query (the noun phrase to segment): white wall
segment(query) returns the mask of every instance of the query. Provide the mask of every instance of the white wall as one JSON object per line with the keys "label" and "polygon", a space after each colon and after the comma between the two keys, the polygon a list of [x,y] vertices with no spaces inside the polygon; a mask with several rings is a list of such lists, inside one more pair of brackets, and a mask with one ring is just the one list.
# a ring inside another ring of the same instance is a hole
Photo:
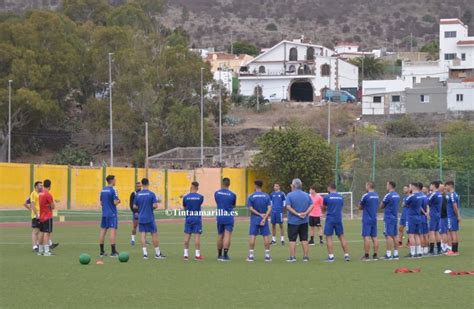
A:
{"label": "white wall", "polygon": [[275,93],[280,97],[284,94],[284,98],[288,98],[288,88],[292,77],[282,79],[282,78],[277,79],[273,78],[260,78],[258,79],[245,77],[240,79],[240,94],[244,96],[250,96],[254,95],[254,91],[258,84],[261,87],[263,96],[268,96]]}
{"label": "white wall", "polygon": [[[448,82],[447,87],[447,106],[448,110],[455,111],[474,111],[474,82]],[[458,93],[463,95],[463,100],[460,102],[455,100]]]}
{"label": "white wall", "polygon": [[[385,105],[389,106],[389,113],[394,114],[405,113],[405,106],[402,104],[403,98],[402,92],[407,88],[411,88],[413,85],[411,79],[400,78],[395,80],[373,80],[363,81],[362,115],[383,115],[385,112]],[[401,103],[394,103],[391,101],[392,95],[401,95]],[[374,103],[373,100],[374,96],[381,96],[381,103]]]}
{"label": "white wall", "polygon": [[413,80],[413,77],[415,77],[417,83],[421,82],[421,79],[427,77],[440,78],[441,81],[447,81],[449,74],[449,67],[445,66],[444,62],[434,61],[406,62],[404,61],[402,64],[402,77],[408,79]]}
{"label": "white wall", "polygon": [[[460,23],[450,24],[443,24],[443,21],[457,21],[457,19],[442,19],[440,22],[439,44],[440,46],[440,63],[444,66],[453,66],[457,68],[474,68],[474,45],[458,45],[457,42],[461,40],[474,40],[474,37],[468,37],[468,27]],[[455,53],[457,58],[461,60],[461,54],[464,53],[466,54],[466,61],[461,61],[460,65],[455,65],[455,61],[451,60],[444,60],[444,55],[447,53]],[[456,37],[445,38],[445,31],[456,31]]]}

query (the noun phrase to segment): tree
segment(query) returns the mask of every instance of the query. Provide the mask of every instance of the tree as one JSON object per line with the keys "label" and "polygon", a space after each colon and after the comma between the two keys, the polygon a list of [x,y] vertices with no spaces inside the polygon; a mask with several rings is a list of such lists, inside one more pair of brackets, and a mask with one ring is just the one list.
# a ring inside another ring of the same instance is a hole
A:
{"label": "tree", "polygon": [[111,8],[109,5],[107,0],[63,0],[62,7],[62,12],[67,16],[73,20],[80,23],[84,23],[88,21],[92,21],[96,24],[105,25],[107,19],[107,15]]}
{"label": "tree", "polygon": [[321,190],[325,188],[328,183],[334,181],[333,169],[334,167],[334,150],[328,145],[326,140],[312,130],[303,128],[296,126],[292,126],[282,129],[273,129],[256,140],[260,152],[254,156],[252,162],[255,167],[263,171],[269,177],[270,183],[279,182],[287,191],[289,188],[289,184],[293,178],[300,178],[307,189],[311,185],[315,185]]}
{"label": "tree", "polygon": [[[359,67],[359,77],[362,78],[372,80],[381,78],[383,74],[384,70],[384,65],[380,59],[373,57],[363,56],[365,57],[360,57],[350,60],[349,62]],[[363,72],[361,71],[363,67]]]}
{"label": "tree", "polygon": [[426,60],[431,61],[437,60],[439,57],[439,45],[438,41],[432,41],[421,47],[420,51],[423,52],[429,53]]}
{"label": "tree", "polygon": [[86,150],[78,148],[74,148],[70,146],[66,146],[66,147],[56,154],[53,159],[53,163],[57,164],[66,165],[84,166],[90,164],[90,162],[94,161],[94,157]]}
{"label": "tree", "polygon": [[[236,41],[238,42],[233,43],[233,53],[237,55],[240,54],[247,54],[253,56],[257,56],[260,52],[258,48],[254,45],[250,43],[241,41]],[[230,51],[230,46],[229,48],[229,53]]]}
{"label": "tree", "polygon": [[265,29],[265,30],[270,31],[276,31],[278,30],[277,26],[273,23],[268,23]]}

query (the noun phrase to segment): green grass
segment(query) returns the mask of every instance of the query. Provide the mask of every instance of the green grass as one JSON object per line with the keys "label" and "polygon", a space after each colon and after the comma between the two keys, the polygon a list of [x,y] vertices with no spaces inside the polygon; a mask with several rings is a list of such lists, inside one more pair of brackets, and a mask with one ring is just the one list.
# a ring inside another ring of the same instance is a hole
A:
{"label": "green grass", "polygon": [[[61,243],[54,257],[41,257],[31,252],[29,229],[24,227],[0,227],[1,308],[53,307],[57,308],[100,307],[138,308],[143,307],[181,308],[270,307],[283,308],[314,307],[321,304],[324,308],[382,308],[443,307],[468,308],[473,302],[474,276],[452,276],[443,274],[444,270],[474,270],[474,220],[463,220],[461,233],[460,256],[427,258],[416,260],[382,261],[365,263],[358,260],[362,253],[359,221],[345,221],[345,227],[353,260],[349,263],[342,262],[340,246],[336,241],[336,263],[330,264],[321,262],[326,256],[326,247],[310,247],[311,262],[290,264],[284,261],[288,254],[288,248],[280,245],[272,247],[273,263],[263,263],[263,241],[258,240],[256,251],[256,261],[252,264],[246,263],[248,222],[239,222],[236,226],[230,254],[234,261],[227,263],[217,262],[215,246],[216,232],[214,223],[206,223],[204,228],[202,253],[207,259],[202,262],[182,262],[182,224],[158,223],[162,250],[169,256],[166,261],[142,260],[140,246],[131,247],[129,243],[130,226],[124,223],[119,226],[118,250],[130,252],[131,258],[128,263],[119,263],[116,259],[105,258],[105,265],[96,265],[98,225],[55,226],[54,239]],[[413,274],[393,274],[396,267],[421,268],[422,272]],[[84,252],[91,254],[93,258],[91,265],[83,266],[78,263],[79,254]],[[301,259],[301,248],[298,248],[297,257]],[[381,256],[386,246],[381,242]],[[401,249],[403,255],[407,253],[407,249]]]}

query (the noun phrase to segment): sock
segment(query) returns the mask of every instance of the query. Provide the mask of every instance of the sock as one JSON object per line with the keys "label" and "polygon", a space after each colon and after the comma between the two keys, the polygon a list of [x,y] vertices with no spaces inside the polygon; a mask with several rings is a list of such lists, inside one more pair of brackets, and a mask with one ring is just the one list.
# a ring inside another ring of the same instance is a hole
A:
{"label": "sock", "polygon": [[218,249],[218,256],[222,256],[222,252],[223,250],[222,249]]}
{"label": "sock", "polygon": [[155,247],[155,254],[158,256],[162,255],[161,254],[160,247]]}
{"label": "sock", "polygon": [[416,254],[416,246],[410,246],[410,254],[413,256],[417,255]]}
{"label": "sock", "polygon": [[314,236],[311,236],[310,239],[310,241],[314,242]]}
{"label": "sock", "polygon": [[104,253],[105,252],[104,249],[104,244],[100,244],[100,253]]}
{"label": "sock", "polygon": [[425,255],[429,253],[429,248],[427,247],[423,247],[423,254],[425,254]]}
{"label": "sock", "polygon": [[184,256],[187,257],[189,256],[189,249],[184,249]]}
{"label": "sock", "polygon": [[416,246],[416,253],[418,254],[422,254],[423,253],[423,249],[422,249],[421,245],[417,245],[419,246]]}
{"label": "sock", "polygon": [[201,256],[200,251],[201,250],[197,249],[195,251],[195,255],[196,257],[200,257]]}
{"label": "sock", "polygon": [[131,240],[135,242],[135,235],[131,235]]}
{"label": "sock", "polygon": [[34,249],[38,248],[38,245],[37,244],[33,245],[32,249],[33,248]]}
{"label": "sock", "polygon": [[52,246],[53,243],[51,239],[50,238],[48,245],[51,246]]}
{"label": "sock", "polygon": [[391,250],[387,250],[386,253],[387,257],[391,257],[392,254]]}
{"label": "sock", "polygon": [[364,257],[369,258],[369,254],[367,252],[366,254],[365,252]]}
{"label": "sock", "polygon": [[331,259],[334,258],[334,254],[330,254],[327,256]]}
{"label": "sock", "polygon": [[441,246],[441,242],[437,242],[436,244],[437,248],[437,250],[439,253],[442,249]]}
{"label": "sock", "polygon": [[112,254],[117,253],[116,250],[116,245],[115,244],[111,244],[111,248]]}
{"label": "sock", "polygon": [[453,243],[452,245],[453,249],[452,250],[457,253],[458,251],[458,243]]}
{"label": "sock", "polygon": [[448,244],[446,244],[446,248],[448,251],[452,250],[452,246],[451,246]]}
{"label": "sock", "polygon": [[44,252],[47,253],[50,251],[49,247],[51,246],[48,245],[44,245]]}
{"label": "sock", "polygon": [[276,237],[274,236],[272,236],[272,241],[275,242],[276,242]]}
{"label": "sock", "polygon": [[269,257],[270,255],[270,250],[265,250],[265,257]]}
{"label": "sock", "polygon": [[249,250],[249,257],[253,257],[254,255],[254,250]]}
{"label": "sock", "polygon": [[319,237],[321,243],[323,240],[323,236],[321,235]]}
{"label": "sock", "polygon": [[398,250],[394,250],[393,252],[393,256],[399,256],[399,254]]}
{"label": "sock", "polygon": [[429,243],[429,253],[432,253],[430,254],[434,253],[434,243]]}
{"label": "sock", "polygon": [[345,253],[344,256],[347,257],[349,256],[349,253]]}
{"label": "sock", "polygon": [[224,253],[224,257],[228,257],[228,253],[229,249],[227,248],[225,248],[223,249]]}
{"label": "sock", "polygon": [[142,247],[142,251],[144,256],[145,256],[149,255],[147,253],[147,248],[146,247]]}
{"label": "sock", "polygon": [[39,253],[45,252],[44,251],[44,246],[43,245],[39,245]]}
{"label": "sock", "polygon": [[285,241],[285,237],[283,236],[281,236],[281,241],[284,242]]}

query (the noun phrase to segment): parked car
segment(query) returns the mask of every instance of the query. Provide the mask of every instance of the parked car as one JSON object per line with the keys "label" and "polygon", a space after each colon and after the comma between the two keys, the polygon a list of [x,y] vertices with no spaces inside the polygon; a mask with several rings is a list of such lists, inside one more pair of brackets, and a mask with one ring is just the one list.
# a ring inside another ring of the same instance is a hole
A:
{"label": "parked car", "polygon": [[283,98],[275,93],[274,93],[270,95],[265,97],[264,98],[263,102],[268,103],[283,102],[287,102],[287,99],[285,98]]}
{"label": "parked car", "polygon": [[324,99],[325,101],[338,102],[352,103],[356,102],[356,97],[350,93],[346,91],[342,90],[326,90],[325,94],[324,95]]}

